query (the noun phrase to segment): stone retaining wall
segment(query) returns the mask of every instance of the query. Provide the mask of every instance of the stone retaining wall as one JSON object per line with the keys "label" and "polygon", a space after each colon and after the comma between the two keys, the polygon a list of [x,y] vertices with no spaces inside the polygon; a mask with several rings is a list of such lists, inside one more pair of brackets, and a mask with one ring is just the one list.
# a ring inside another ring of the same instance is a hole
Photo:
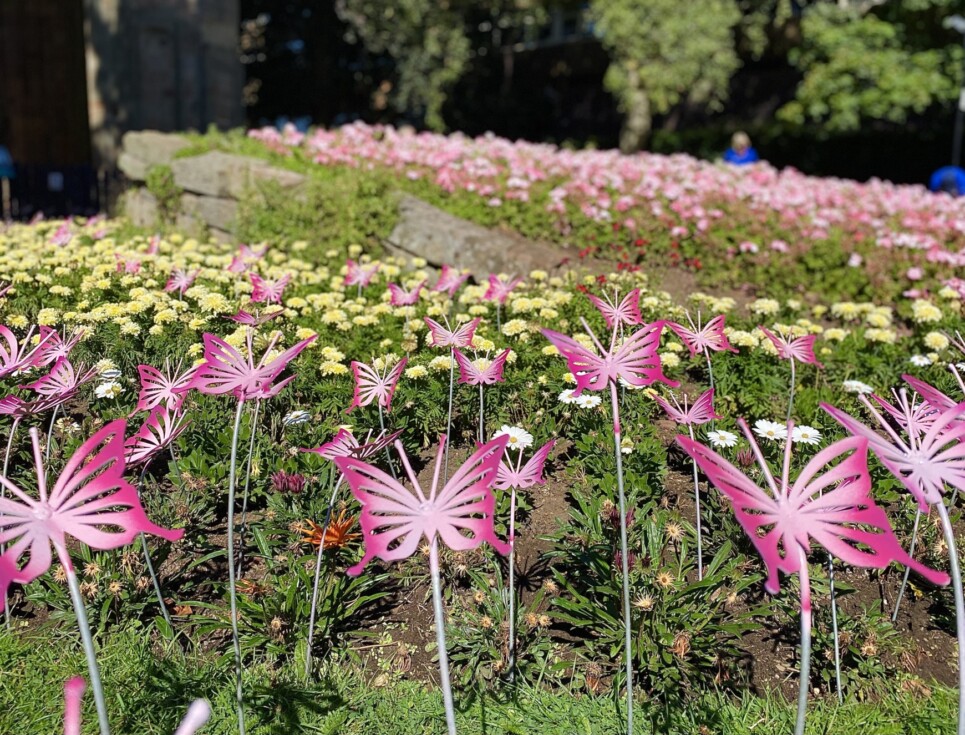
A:
{"label": "stone retaining wall", "polygon": [[[174,156],[190,144],[183,136],[152,131],[127,132],[118,166],[133,184],[122,200],[125,213],[136,225],[147,228],[157,227],[161,203],[143,186],[153,166],[167,166],[172,170],[175,185],[180,191],[174,219],[178,229],[190,234],[209,233],[224,240],[233,240],[234,225],[240,202],[252,193],[256,195],[259,182],[274,181],[297,197],[307,178],[298,173],[272,166],[263,160],[216,151],[179,159]],[[531,241],[505,232],[493,231],[449,214],[413,196],[399,193],[399,221],[384,244],[389,253],[424,258],[435,267],[445,263],[469,270],[479,280],[493,272],[526,273],[534,269],[550,269],[560,262],[565,254],[555,245]]]}

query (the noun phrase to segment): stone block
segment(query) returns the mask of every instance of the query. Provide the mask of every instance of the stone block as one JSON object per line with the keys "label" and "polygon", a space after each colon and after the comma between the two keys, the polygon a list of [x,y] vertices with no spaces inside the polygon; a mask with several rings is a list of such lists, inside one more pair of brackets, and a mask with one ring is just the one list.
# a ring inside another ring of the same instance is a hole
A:
{"label": "stone block", "polygon": [[122,152],[118,161],[118,167],[131,181],[144,181],[150,168],[156,165],[171,165],[177,152],[190,145],[188,140],[179,135],[148,130],[126,132],[122,139]]}

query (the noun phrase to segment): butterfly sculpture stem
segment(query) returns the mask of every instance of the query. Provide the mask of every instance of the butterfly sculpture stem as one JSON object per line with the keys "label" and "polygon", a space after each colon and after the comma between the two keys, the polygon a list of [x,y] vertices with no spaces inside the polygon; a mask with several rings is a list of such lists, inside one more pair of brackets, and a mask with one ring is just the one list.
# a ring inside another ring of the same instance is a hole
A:
{"label": "butterfly sculpture stem", "polygon": [[795,361],[792,357],[789,361],[790,365],[791,375],[790,379],[789,402],[787,418],[787,422],[790,422],[792,415],[794,399],[794,395],[796,376]]}
{"label": "butterfly sculpture stem", "polygon": [[712,367],[712,363],[709,350],[706,346],[703,349],[704,354],[706,359],[708,370],[709,387],[711,390],[715,388]]}
{"label": "butterfly sculpture stem", "polygon": [[483,444],[485,440],[484,421],[484,388],[482,382],[479,385],[479,404],[480,408],[479,419],[479,436],[478,441]]}
{"label": "butterfly sculpture stem", "polygon": [[[508,643],[508,674],[510,682],[514,681],[515,673],[516,643],[515,576],[515,522],[516,500],[516,487],[511,489],[511,501],[509,531],[509,540],[510,550],[508,558],[508,586],[509,620]],[[522,455],[520,451],[520,461]]]}
{"label": "butterfly sculpture stem", "polygon": [[[159,580],[155,570],[151,559],[145,533],[139,534],[144,555],[145,565],[150,575],[158,601],[161,612],[164,619],[169,626],[173,627],[172,621],[163,598]],[[139,490],[143,482],[147,469],[148,463],[146,462],[138,480],[137,488]]]}
{"label": "butterfly sculpture stem", "polygon": [[[12,444],[19,424],[19,420],[15,419],[13,423],[9,434],[4,457],[2,475],[7,477],[10,456],[12,448]],[[8,595],[5,590],[3,597],[4,613],[4,621],[5,627],[9,630],[11,625],[10,610]],[[0,499],[6,498],[6,488],[0,485]],[[6,545],[0,542],[0,555],[6,550]]]}
{"label": "butterfly sculpture stem", "polygon": [[227,555],[229,578],[229,593],[231,621],[235,666],[236,699],[238,719],[239,735],[245,735],[245,726],[242,681],[242,660],[238,624],[236,581],[234,558],[235,541],[234,536],[234,518],[238,440],[242,415],[245,401],[239,399],[234,420],[229,469],[229,484],[227,518]]}
{"label": "butterfly sculpture stem", "polygon": [[497,317],[497,331],[501,332],[501,304],[498,300],[496,305]]}
{"label": "butterfly sculpture stem", "polygon": [[[697,557],[698,573],[698,580],[703,580],[702,553],[702,529],[701,510],[699,486],[698,471],[696,460],[692,459],[693,476],[695,495],[696,521]],[[692,425],[688,425],[689,434],[691,441],[695,441],[693,429]]]}
{"label": "butterfly sculpture stem", "polygon": [[[906,567],[896,600],[891,618],[893,624],[896,622],[900,607],[908,582],[910,574],[910,568]],[[913,525],[912,534],[909,550],[909,555],[913,557],[916,549],[919,526],[922,512],[919,505],[916,509],[916,513]]]}
{"label": "butterfly sculpture stem", "polygon": [[450,376],[449,391],[448,414],[445,438],[446,436],[444,463],[444,482],[448,482],[448,465],[449,455],[450,435],[452,423],[454,380],[455,363],[454,348],[450,348]]}
{"label": "butterfly sculpture stem", "polygon": [[48,462],[50,454],[52,437],[55,423],[59,406],[55,406],[52,413],[46,441],[44,459]]}
{"label": "butterfly sculpture stem", "polygon": [[965,600],[963,594],[962,581],[954,533],[948,513],[943,502],[939,502],[934,505],[938,510],[949,555],[950,567],[956,614],[956,627],[958,646],[959,691],[959,707],[957,735],[965,735]]}
{"label": "butterfly sculpture stem", "polygon": [[317,606],[323,557],[325,546],[325,539],[330,522],[336,496],[344,476],[339,473],[338,479],[334,485],[333,491],[327,508],[326,515],[321,535],[314,574],[313,588],[306,651],[305,674],[306,679],[310,676],[312,657],[312,647],[317,610]]}
{"label": "butterfly sculpture stem", "polygon": [[255,442],[257,425],[260,409],[261,401],[256,400],[254,406],[249,430],[250,434],[249,449],[246,464],[246,473],[241,515],[240,529],[239,534],[239,546],[237,570],[237,576],[241,578],[243,567],[243,558],[244,538],[246,530],[247,510],[249,492],[253,458],[253,453]]}
{"label": "butterfly sculpture stem", "polygon": [[804,730],[809,688],[809,681],[811,646],[811,595],[808,566],[805,552],[803,547],[799,546],[800,564],[801,614],[801,654],[798,705],[794,735],[804,735]]}
{"label": "butterfly sculpture stem", "polygon": [[429,556],[437,646],[438,651],[440,674],[440,683],[442,691],[447,722],[448,735],[456,735],[455,714],[451,687],[448,658],[445,634],[445,625],[442,598],[439,561],[438,541],[435,537],[431,543]]}
{"label": "butterfly sculpture stem", "polygon": [[[388,447],[386,447],[385,452],[389,468],[393,478],[398,479],[392,458]],[[383,408],[381,402],[377,402],[378,406],[380,425],[380,430],[384,436],[386,432]],[[332,506],[330,502],[329,511],[329,515],[331,512]],[[334,494],[333,498],[332,502],[334,502]],[[326,527],[328,523],[326,520]]]}
{"label": "butterfly sculpture stem", "polygon": [[622,443],[617,390],[615,382],[611,381],[610,386],[617,478],[620,524],[621,562],[622,569],[623,613],[625,633],[625,659],[627,702],[627,734],[633,735],[633,695],[632,638],[631,631],[628,546],[626,515],[626,503],[622,463]]}
{"label": "butterfly sculpture stem", "polygon": [[834,643],[834,656],[836,687],[837,696],[839,704],[843,703],[843,697],[841,681],[841,666],[840,643],[835,595],[834,576],[834,561],[833,557],[829,552],[828,557],[829,583],[831,603],[832,623]]}
{"label": "butterfly sculpture stem", "polygon": [[[101,735],[110,735],[110,730],[107,709],[93,642],[84,601],[73,565],[65,547],[60,544],[55,544],[58,557],[65,572],[85,655],[88,663],[88,671],[95,700],[100,730]],[[35,446],[35,453],[39,458],[39,446]]]}

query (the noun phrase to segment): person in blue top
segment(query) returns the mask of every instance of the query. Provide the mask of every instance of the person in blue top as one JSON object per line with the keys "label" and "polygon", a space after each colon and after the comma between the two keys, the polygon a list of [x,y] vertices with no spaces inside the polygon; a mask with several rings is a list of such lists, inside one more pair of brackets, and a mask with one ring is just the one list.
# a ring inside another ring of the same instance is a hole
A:
{"label": "person in blue top", "polygon": [[945,166],[935,171],[930,178],[929,189],[934,192],[943,192],[955,196],[960,196],[965,195],[965,170],[957,166]]}
{"label": "person in blue top", "polygon": [[724,154],[724,161],[734,165],[745,165],[755,163],[760,160],[756,151],[752,146],[749,136],[744,131],[739,131],[734,133],[731,140],[731,147],[726,150]]}

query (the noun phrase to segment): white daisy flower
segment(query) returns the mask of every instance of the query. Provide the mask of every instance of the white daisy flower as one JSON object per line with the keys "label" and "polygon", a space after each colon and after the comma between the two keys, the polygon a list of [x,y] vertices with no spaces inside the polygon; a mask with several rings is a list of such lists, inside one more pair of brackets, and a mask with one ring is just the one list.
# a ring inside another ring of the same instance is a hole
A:
{"label": "white daisy flower", "polygon": [[913,366],[922,367],[928,366],[932,364],[932,359],[925,355],[917,354],[910,357],[909,360]]}
{"label": "white daisy flower", "polygon": [[507,445],[507,449],[513,449],[520,451],[525,448],[531,446],[533,442],[533,436],[522,428],[515,426],[503,425],[493,436],[494,439],[504,435],[509,437]]}
{"label": "white daisy flower", "polygon": [[786,426],[769,420],[762,419],[755,422],[754,431],[759,437],[770,440],[782,440],[787,439],[787,430]]}
{"label": "white daisy flower", "polygon": [[300,425],[308,422],[311,418],[310,412],[303,410],[295,410],[290,412],[283,417],[283,424],[286,426],[291,426]]}
{"label": "white daisy flower", "polygon": [[842,383],[842,387],[846,392],[860,394],[868,394],[874,391],[873,387],[859,380],[847,380]]}
{"label": "white daisy flower", "polygon": [[707,437],[713,446],[718,447],[724,447],[728,448],[736,446],[739,437],[736,433],[725,430],[716,430],[708,432]]}
{"label": "white daisy flower", "polygon": [[561,403],[568,404],[573,404],[577,403],[577,399],[573,397],[574,389],[565,389],[559,394],[558,399]]}
{"label": "white daisy flower", "polygon": [[121,394],[124,389],[120,384],[115,381],[103,382],[95,388],[95,395],[99,398],[114,398]]}
{"label": "white daisy flower", "polygon": [[602,404],[601,398],[584,393],[574,400],[580,408],[594,408]]}
{"label": "white daisy flower", "polygon": [[791,438],[792,442],[797,443],[812,445],[818,444],[821,439],[821,435],[819,431],[812,427],[804,425],[800,425],[793,428]]}

